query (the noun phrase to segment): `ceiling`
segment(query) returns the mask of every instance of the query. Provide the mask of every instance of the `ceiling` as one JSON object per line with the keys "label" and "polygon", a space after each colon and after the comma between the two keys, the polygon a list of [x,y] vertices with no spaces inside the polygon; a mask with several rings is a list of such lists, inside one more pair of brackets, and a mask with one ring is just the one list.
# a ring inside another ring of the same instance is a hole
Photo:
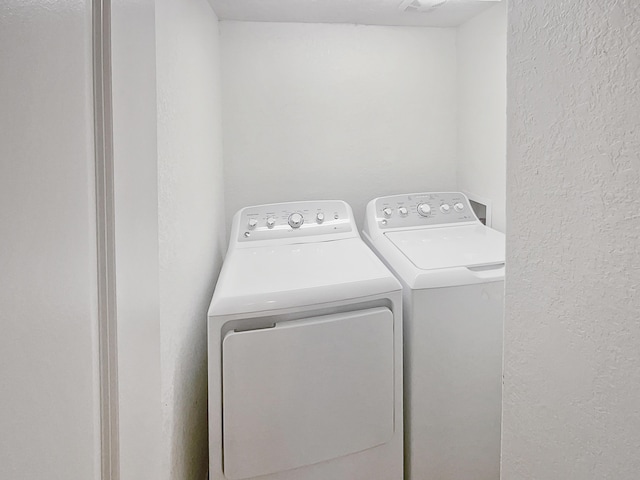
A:
{"label": "ceiling", "polygon": [[[401,7],[413,0],[209,0],[220,20],[256,21],[263,22],[337,23],[376,25],[416,26],[435,27],[455,27],[475,16],[484,10],[498,3],[500,0],[440,0],[441,5],[434,8],[426,7],[424,11],[404,11]],[[429,0],[422,0],[423,5]]]}

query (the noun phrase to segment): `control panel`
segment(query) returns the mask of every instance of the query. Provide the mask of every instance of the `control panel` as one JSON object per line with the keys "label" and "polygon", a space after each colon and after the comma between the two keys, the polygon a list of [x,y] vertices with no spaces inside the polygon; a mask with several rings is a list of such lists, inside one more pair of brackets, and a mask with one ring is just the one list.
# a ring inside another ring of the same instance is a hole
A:
{"label": "control panel", "polygon": [[477,221],[466,196],[458,192],[444,192],[442,193],[424,193],[388,196],[377,199],[375,203],[376,219],[379,228],[401,228],[418,226],[447,224]]}
{"label": "control panel", "polygon": [[339,201],[307,201],[264,205],[245,208],[238,213],[238,231],[237,242],[248,242],[258,240],[268,240],[282,238],[292,238],[326,234],[345,233],[355,230],[351,210],[345,202]]}

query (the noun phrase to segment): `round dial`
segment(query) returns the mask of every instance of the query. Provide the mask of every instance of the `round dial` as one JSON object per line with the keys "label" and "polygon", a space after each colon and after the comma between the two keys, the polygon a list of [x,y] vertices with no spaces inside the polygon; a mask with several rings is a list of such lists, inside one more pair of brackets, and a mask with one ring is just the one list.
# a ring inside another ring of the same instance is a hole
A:
{"label": "round dial", "polygon": [[275,217],[268,217],[266,221],[268,228],[273,228],[276,222],[276,221]]}
{"label": "round dial", "polygon": [[383,214],[385,218],[390,218],[392,214],[392,209],[388,207],[385,207],[382,211]]}
{"label": "round dial", "polygon": [[458,202],[454,204],[454,210],[458,211],[458,212],[463,210],[464,208],[464,204],[460,202]]}
{"label": "round dial", "polygon": [[316,215],[316,222],[319,224],[323,223],[325,219],[325,217],[324,213],[320,212],[319,211]]}
{"label": "round dial", "polygon": [[418,213],[422,216],[428,216],[431,212],[431,208],[428,204],[424,203],[422,203],[418,205],[417,209]]}
{"label": "round dial", "polygon": [[255,229],[258,223],[258,221],[257,220],[252,218],[253,219],[249,219],[248,224],[248,228],[251,229]]}
{"label": "round dial", "polygon": [[404,217],[408,215],[408,209],[405,207],[399,207],[398,210],[399,214]]}
{"label": "round dial", "polygon": [[440,206],[440,209],[442,213],[449,213],[450,209],[450,206],[448,204],[444,204]]}
{"label": "round dial", "polygon": [[288,224],[293,228],[298,228],[303,224],[304,220],[304,219],[302,215],[298,213],[292,213],[288,218]]}

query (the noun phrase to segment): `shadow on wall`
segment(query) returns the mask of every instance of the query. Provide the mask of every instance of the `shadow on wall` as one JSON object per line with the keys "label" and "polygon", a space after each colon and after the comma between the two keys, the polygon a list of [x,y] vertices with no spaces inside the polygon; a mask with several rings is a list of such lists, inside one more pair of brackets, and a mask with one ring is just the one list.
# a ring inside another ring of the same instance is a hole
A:
{"label": "shadow on wall", "polygon": [[169,478],[195,480],[206,479],[208,471],[207,370],[207,347],[206,327],[204,333],[199,330],[192,333],[190,340],[183,344],[173,377],[174,383],[173,405],[181,409],[174,411],[170,428],[173,432],[171,450],[169,462],[170,468]]}

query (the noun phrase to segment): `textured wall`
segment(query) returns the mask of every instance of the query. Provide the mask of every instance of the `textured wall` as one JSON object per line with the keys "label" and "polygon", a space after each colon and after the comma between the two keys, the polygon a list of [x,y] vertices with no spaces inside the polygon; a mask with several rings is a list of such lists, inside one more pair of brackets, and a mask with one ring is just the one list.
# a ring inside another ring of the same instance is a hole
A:
{"label": "textured wall", "polygon": [[505,232],[506,136],[506,37],[507,33],[506,0],[502,2],[479,15],[458,28],[457,37],[458,68],[457,72],[458,136],[457,171],[458,189],[492,200],[492,227]]}
{"label": "textured wall", "polygon": [[156,4],[156,38],[158,121],[158,202],[160,269],[160,307],[163,423],[161,480],[205,480],[207,471],[207,434],[206,315],[226,244],[224,217],[220,83],[219,39],[217,18],[206,0],[158,0]]}
{"label": "textured wall", "polygon": [[91,59],[91,2],[79,0],[43,1],[2,0],[0,7],[0,479],[44,479],[87,480],[100,478],[99,392],[97,362],[97,289]]}
{"label": "textured wall", "polygon": [[640,3],[635,0],[600,1],[596,0],[511,0],[509,9],[508,50],[508,212],[503,441],[503,480],[638,479],[640,465],[640,200]]}
{"label": "textured wall", "polygon": [[456,65],[455,30],[351,25],[225,22],[221,22],[222,45],[223,117],[227,218],[243,206],[262,203],[323,198],[344,199],[351,204],[358,220],[362,219],[366,202],[376,196],[403,192],[453,189],[456,185]]}

